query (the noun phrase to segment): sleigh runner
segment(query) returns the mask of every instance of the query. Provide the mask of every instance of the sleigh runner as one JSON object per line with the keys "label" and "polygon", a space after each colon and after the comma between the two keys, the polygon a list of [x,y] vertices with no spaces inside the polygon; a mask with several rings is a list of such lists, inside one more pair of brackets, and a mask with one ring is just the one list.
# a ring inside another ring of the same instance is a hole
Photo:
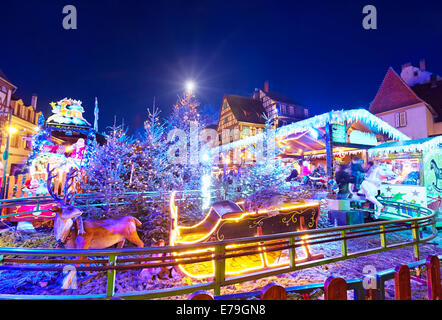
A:
{"label": "sleigh runner", "polygon": [[[285,204],[280,207],[272,209],[263,209],[253,212],[244,211],[238,204],[230,201],[221,201],[214,203],[203,220],[192,226],[178,226],[178,210],[175,204],[175,191],[171,196],[170,204],[171,218],[170,246],[191,244],[207,242],[229,240],[305,230],[317,228],[319,215],[319,202],[296,202]],[[226,259],[226,275],[236,275],[258,270],[288,265],[289,261],[289,254],[287,249],[276,250],[286,244],[276,241],[268,241],[264,243],[259,242],[259,253],[246,256],[229,258]],[[205,278],[214,276],[214,260],[199,263],[179,265],[180,270],[188,276],[194,278]],[[236,244],[232,241],[232,245],[227,245],[226,250],[233,255],[243,250],[244,245]],[[303,260],[322,258],[322,255],[311,255],[308,246],[303,246]],[[200,253],[206,256],[209,251],[214,258],[215,247],[202,250],[194,250],[179,254]],[[266,251],[266,246],[273,248]],[[179,255],[176,260],[180,262]],[[248,242],[247,246],[253,245]]]}

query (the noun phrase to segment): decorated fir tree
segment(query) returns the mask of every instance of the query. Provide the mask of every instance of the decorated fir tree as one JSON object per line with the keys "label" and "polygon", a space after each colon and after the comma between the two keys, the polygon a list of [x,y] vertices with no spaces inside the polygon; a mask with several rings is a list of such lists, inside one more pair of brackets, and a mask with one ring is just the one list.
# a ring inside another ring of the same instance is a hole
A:
{"label": "decorated fir tree", "polygon": [[107,142],[102,146],[97,146],[91,153],[88,166],[83,170],[86,177],[85,181],[82,186],[85,193],[94,192],[98,192],[104,195],[106,205],[104,209],[106,215],[113,214],[113,209],[118,207],[116,204],[119,197],[124,193],[133,189],[132,185],[131,176],[134,158],[133,141],[121,127],[114,125],[106,135]]}
{"label": "decorated fir tree", "polygon": [[42,115],[41,114],[38,120],[38,132],[31,137],[31,151],[25,164],[25,170],[29,168],[31,166],[32,162],[43,150],[43,148],[45,144],[49,144],[51,139],[49,131],[47,131],[44,127],[44,116]]}
{"label": "decorated fir tree", "polygon": [[202,186],[203,176],[207,174],[207,167],[210,166],[210,161],[207,161],[204,152],[201,152],[199,137],[206,124],[198,111],[200,103],[191,90],[187,90],[184,94],[184,97],[179,97],[173,108],[173,112],[168,122],[167,136],[169,155],[170,170],[172,174],[170,184],[179,190],[200,190]]}
{"label": "decorated fir tree", "polygon": [[266,123],[262,138],[259,145],[250,145],[249,150],[254,156],[255,163],[244,163],[240,165],[236,172],[232,172],[228,176],[226,187],[226,199],[235,201],[250,198],[252,202],[262,207],[270,206],[274,204],[275,196],[277,198],[287,190],[288,186],[285,180],[289,174],[289,168],[283,164],[281,160],[276,156],[280,151],[275,142],[275,138],[273,129],[273,119],[265,115]]}

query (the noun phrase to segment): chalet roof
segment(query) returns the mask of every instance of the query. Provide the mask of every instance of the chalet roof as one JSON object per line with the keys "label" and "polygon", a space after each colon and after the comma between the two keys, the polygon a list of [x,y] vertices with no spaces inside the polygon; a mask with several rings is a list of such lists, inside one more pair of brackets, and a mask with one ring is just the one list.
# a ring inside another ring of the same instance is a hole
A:
{"label": "chalet roof", "polygon": [[226,95],[224,98],[226,99],[237,121],[254,123],[265,124],[265,120],[263,117],[265,110],[263,106],[261,101],[246,97],[239,96],[235,95]]}
{"label": "chalet roof", "polygon": [[390,67],[374,99],[371,104],[369,109],[371,113],[376,114],[419,103],[424,102],[403,80],[394,70]]}
{"label": "chalet roof", "polygon": [[7,77],[1,69],[0,70],[0,78],[1,78],[10,84],[15,87],[12,83]]}
{"label": "chalet roof", "polygon": [[20,97],[16,94],[14,94],[16,93],[12,94],[11,99],[13,101],[17,101],[21,99],[22,100],[24,105],[26,106],[30,106],[32,105],[28,102],[30,101],[25,100],[24,98]]}
{"label": "chalet roof", "polygon": [[272,91],[265,92],[264,90],[264,92],[267,96],[273,100],[280,102],[289,104],[300,105],[300,104],[291,98],[283,94],[282,94]]}
{"label": "chalet roof", "polygon": [[442,121],[442,80],[438,80],[436,81],[432,81],[425,83],[412,86],[411,89],[423,100],[433,108],[436,114],[436,121]]}

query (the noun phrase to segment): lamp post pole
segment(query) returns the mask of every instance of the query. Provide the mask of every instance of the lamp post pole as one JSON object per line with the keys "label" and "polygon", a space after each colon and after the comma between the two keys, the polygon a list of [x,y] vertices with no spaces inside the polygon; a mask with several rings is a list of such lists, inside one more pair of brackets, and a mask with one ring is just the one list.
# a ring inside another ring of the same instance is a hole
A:
{"label": "lamp post pole", "polygon": [[8,162],[9,155],[10,135],[9,129],[11,125],[12,115],[12,108],[10,108],[9,112],[8,129],[5,130],[7,134],[7,139],[4,153],[3,154],[4,163],[2,183],[0,191],[0,195],[1,199],[5,199],[5,195],[6,177]]}

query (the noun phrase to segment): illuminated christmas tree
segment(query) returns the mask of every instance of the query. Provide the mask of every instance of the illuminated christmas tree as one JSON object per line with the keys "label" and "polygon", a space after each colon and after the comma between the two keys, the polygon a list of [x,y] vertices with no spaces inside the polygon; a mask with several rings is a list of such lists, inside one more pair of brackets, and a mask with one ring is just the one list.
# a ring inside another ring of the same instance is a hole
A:
{"label": "illuminated christmas tree", "polygon": [[237,171],[229,174],[227,178],[226,191],[226,198],[233,201],[242,200],[252,195],[258,197],[266,198],[266,193],[270,194],[277,194],[285,192],[288,186],[285,180],[289,175],[290,168],[284,165],[281,160],[277,156],[281,150],[276,146],[273,128],[273,118],[265,116],[266,122],[262,138],[259,145],[251,145],[248,150],[254,155],[255,163],[243,164],[239,167]]}
{"label": "illuminated christmas tree", "polygon": [[91,153],[88,167],[86,167],[84,173],[87,179],[83,183],[82,188],[84,193],[98,192],[103,194],[105,199],[106,207],[104,208],[105,214],[113,214],[113,208],[119,207],[116,204],[119,197],[124,193],[132,189],[132,185],[131,177],[135,154],[133,148],[133,139],[129,137],[123,129],[119,126],[114,125],[106,135],[106,143],[102,146],[97,146]]}

